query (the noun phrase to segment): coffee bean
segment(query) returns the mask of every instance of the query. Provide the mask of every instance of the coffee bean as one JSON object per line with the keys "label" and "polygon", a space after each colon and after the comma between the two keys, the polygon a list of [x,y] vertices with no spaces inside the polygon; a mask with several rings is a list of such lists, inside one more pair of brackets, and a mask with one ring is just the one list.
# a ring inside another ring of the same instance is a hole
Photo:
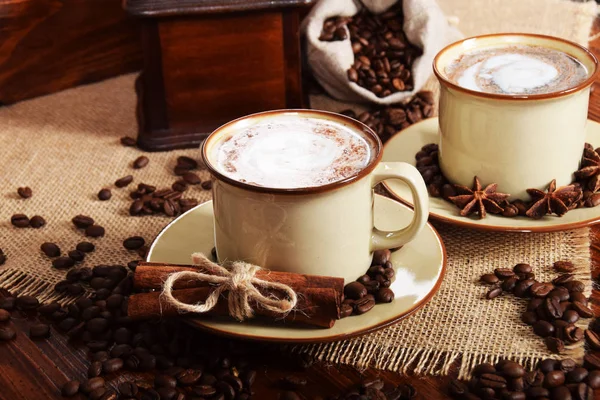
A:
{"label": "coffee bean", "polygon": [[540,361],[538,365],[538,369],[539,369],[545,374],[551,371],[557,370],[559,367],[559,361],[554,359],[545,359],[541,361]]}
{"label": "coffee bean", "polygon": [[529,311],[522,314],[521,317],[522,322],[523,322],[528,325],[532,325],[536,323],[538,320],[537,314],[534,312]]}
{"label": "coffee bean", "polygon": [[494,389],[500,389],[505,388],[507,383],[506,379],[499,375],[495,374],[482,374],[479,379],[482,386]]}
{"label": "coffee bean", "polygon": [[557,319],[562,318],[563,314],[562,309],[560,305],[560,301],[557,298],[553,297],[551,298],[546,298],[544,302],[544,309],[547,315],[553,318]]}
{"label": "coffee bean", "polygon": [[500,280],[495,274],[487,273],[489,274],[485,274],[480,277],[480,281],[486,284],[495,284],[499,282]]}
{"label": "coffee bean", "polygon": [[188,188],[188,184],[183,180],[179,180],[175,182],[174,182],[171,187],[174,191],[181,192],[185,192],[187,189]]}
{"label": "coffee bean", "polygon": [[573,310],[577,312],[582,318],[592,318],[594,315],[593,311],[590,308],[579,302],[575,301],[576,302],[572,302],[571,306]]}
{"label": "coffee bean", "polygon": [[233,400],[235,397],[235,391],[231,385],[224,381],[219,381],[215,386],[218,392],[219,392],[224,395],[225,399],[226,400]]}
{"label": "coffee bean", "polygon": [[143,391],[141,396],[141,400],[160,400],[160,394],[155,390],[151,388],[148,388]]}
{"label": "coffee bean", "polygon": [[562,286],[566,288],[570,292],[583,292],[585,288],[585,286],[582,281],[577,281],[573,280],[575,281],[570,281],[562,284]]}
{"label": "coffee bean", "polygon": [[563,284],[574,280],[574,275],[572,274],[563,274],[552,280],[552,283],[556,285],[561,285]]}
{"label": "coffee bean", "polygon": [[118,188],[122,188],[128,186],[133,180],[133,176],[131,175],[127,175],[115,181],[115,186]]}
{"label": "coffee bean", "polygon": [[449,387],[449,391],[453,398],[463,398],[463,396],[469,393],[469,391],[468,387],[464,383],[457,379],[452,379],[450,382]]}
{"label": "coffee bean", "polygon": [[570,295],[568,290],[565,288],[561,286],[557,287],[555,287],[548,295],[547,297],[556,297],[560,302],[567,301],[570,299]]}
{"label": "coffee bean", "polygon": [[22,198],[25,199],[30,198],[32,195],[32,191],[30,187],[19,187],[17,190],[18,195]]}
{"label": "coffee bean", "polygon": [[373,253],[372,264],[373,265],[383,265],[390,260],[391,255],[391,251],[387,249],[383,249],[385,250],[377,250]]}
{"label": "coffee bean", "polygon": [[93,237],[95,238],[104,236],[105,232],[105,230],[102,226],[98,225],[91,225],[85,229],[85,235],[89,237]]}
{"label": "coffee bean", "polygon": [[503,375],[503,376],[511,378],[520,378],[524,376],[526,372],[524,368],[519,364],[515,362],[509,361],[504,363],[500,369],[500,371]]}
{"label": "coffee bean", "polygon": [[534,297],[545,298],[554,288],[555,287],[551,284],[547,283],[538,283],[540,284],[535,284],[530,287],[530,291],[531,293]]}
{"label": "coffee bean", "polygon": [[154,383],[156,387],[169,387],[173,388],[177,386],[177,381],[175,377],[164,374],[156,374]]}
{"label": "coffee bean", "polygon": [[144,245],[145,243],[145,239],[140,236],[133,236],[128,238],[123,241],[123,245],[126,249],[130,250],[134,250],[138,249]]}
{"label": "coffee bean", "polygon": [[562,360],[561,361],[560,359],[558,369],[566,373],[571,371],[575,369],[577,366],[576,362],[572,359],[568,358]]}
{"label": "coffee bean", "polygon": [[493,288],[487,292],[486,297],[488,299],[493,299],[499,296],[502,292],[503,291],[501,287],[497,287]]}
{"label": "coffee bean", "polygon": [[563,329],[564,335],[564,340],[570,343],[575,343],[580,341],[583,340],[584,336],[584,330],[572,324],[570,324]]}
{"label": "coffee bean", "polygon": [[144,156],[139,156],[133,163],[133,168],[135,169],[139,169],[143,168],[148,165],[149,161],[148,157]]}
{"label": "coffee bean", "polygon": [[570,323],[574,323],[578,321],[579,319],[579,315],[576,311],[572,310],[566,310],[563,314],[563,315],[562,319],[567,322]]}
{"label": "coffee bean", "polygon": [[210,180],[206,180],[208,181],[203,181],[201,184],[201,188],[205,190],[211,190],[212,188],[212,181]]}
{"label": "coffee bean", "polygon": [[570,293],[570,298],[572,302],[578,302],[582,304],[587,306],[588,304],[588,300],[586,296],[583,293],[579,292],[572,292],[574,293]]}
{"label": "coffee bean", "polygon": [[17,298],[16,303],[16,307],[21,310],[33,310],[38,308],[39,307],[39,303],[38,299],[33,296],[25,295],[26,296],[21,296]]}
{"label": "coffee bean", "polygon": [[5,255],[2,250],[3,249],[0,249],[0,266],[4,265],[7,259],[6,253]]}
{"label": "coffee bean", "polygon": [[122,359],[118,358],[112,358],[108,360],[107,360],[102,363],[102,368],[105,373],[110,373],[115,372],[121,369],[122,368],[124,363]]}
{"label": "coffee bean", "polygon": [[85,256],[85,253],[78,250],[70,250],[68,254],[69,258],[76,262],[80,262],[84,260]]}
{"label": "coffee bean", "polygon": [[74,260],[69,257],[58,257],[52,261],[52,265],[54,268],[61,269],[67,269],[73,267],[75,263]]}
{"label": "coffee bean", "polygon": [[188,368],[178,373],[175,377],[179,385],[184,386],[189,386],[195,384],[199,380],[202,375],[202,370]]}
{"label": "coffee bean", "polygon": [[94,224],[94,220],[91,217],[83,215],[76,215],[72,220],[73,223],[77,228],[84,229]]}
{"label": "coffee bean", "polygon": [[590,388],[595,389],[599,389],[600,387],[600,371],[596,370],[592,371],[590,371],[586,379],[586,383],[588,384]]}
{"label": "coffee bean", "polygon": [[545,340],[546,345],[549,350],[554,353],[562,353],[564,350],[564,342],[561,340],[557,338],[551,337],[546,337]]}
{"label": "coffee bean", "polygon": [[110,189],[104,188],[98,192],[98,199],[102,201],[106,201],[110,199],[112,197],[112,193]]}
{"label": "coffee bean", "polygon": [[11,317],[11,314],[7,311],[3,309],[0,309],[0,323],[3,323],[9,321]]}
{"label": "coffee bean", "polygon": [[3,297],[5,298],[0,298],[0,309],[3,309],[7,311],[11,311],[15,308],[16,304],[16,298],[14,297]]}
{"label": "coffee bean", "polygon": [[136,139],[135,139],[131,137],[125,136],[120,138],[120,142],[123,146],[130,147],[136,146]]}
{"label": "coffee bean", "polygon": [[554,269],[559,272],[563,272],[568,273],[572,272],[576,269],[573,263],[569,261],[556,261],[553,265]]}
{"label": "coffee bean", "polygon": [[600,370],[600,356],[597,355],[593,353],[586,353],[584,357],[584,367],[589,369],[592,370]]}
{"label": "coffee bean", "polygon": [[543,386],[549,389],[561,386],[565,383],[565,375],[563,371],[557,370],[556,371],[552,371],[547,373],[545,376]]}
{"label": "coffee bean", "polygon": [[133,382],[123,382],[118,385],[118,389],[119,393],[123,396],[132,397],[136,397],[139,391],[138,386]]}
{"label": "coffee bean", "polygon": [[29,223],[31,227],[37,229],[42,227],[47,224],[44,218],[38,215],[34,215],[30,220]]}
{"label": "coffee bean", "polygon": [[92,333],[96,334],[105,332],[108,328],[109,323],[106,319],[98,317],[90,320],[86,323],[86,329]]}
{"label": "coffee bean", "polygon": [[527,279],[520,281],[515,287],[513,291],[514,295],[517,297],[526,297],[528,293],[529,289],[535,282],[535,280],[531,279]]}
{"label": "coffee bean", "polygon": [[553,389],[552,390],[550,394],[550,400],[572,400],[572,398],[570,390],[565,386],[560,386]]}
{"label": "coffee bean", "polygon": [[188,172],[182,175],[182,179],[188,184],[193,185],[197,185],[201,183],[201,181],[200,177],[196,174],[192,172]]}
{"label": "coffee bean", "polygon": [[375,301],[367,297],[364,297],[359,300],[358,299],[354,305],[354,312],[358,315],[364,314],[365,313],[371,310],[375,305]]}
{"label": "coffee bean", "polygon": [[578,367],[573,370],[567,373],[566,378],[567,383],[579,383],[584,381],[588,375],[588,370],[584,368],[580,367]]}
{"label": "coffee bean", "polygon": [[50,327],[46,324],[41,323],[37,323],[30,326],[30,337],[33,338],[46,338],[50,336]]}
{"label": "coffee bean", "polygon": [[536,322],[533,326],[534,333],[538,335],[539,336],[546,337],[551,336],[554,332],[555,328],[552,324],[546,321],[541,320]]}
{"label": "coffee bean", "polygon": [[76,249],[77,250],[81,252],[86,253],[92,252],[95,250],[95,246],[94,244],[89,242],[84,241],[77,244]]}
{"label": "coffee bean", "polygon": [[89,395],[92,392],[97,389],[102,388],[105,386],[105,380],[101,377],[93,377],[84,382],[80,387],[81,392],[82,392]]}
{"label": "coffee bean", "polygon": [[543,304],[544,300],[545,299],[537,298],[532,298],[528,303],[527,307],[527,311],[535,311],[538,307],[539,306]]}
{"label": "coffee bean", "polygon": [[364,285],[358,282],[351,282],[344,287],[344,293],[345,297],[350,299],[357,300],[363,297],[367,294],[367,290]]}
{"label": "coffee bean", "polygon": [[22,214],[14,214],[11,218],[11,223],[16,227],[22,228],[30,226],[29,225],[29,219],[26,215]]}
{"label": "coffee bean", "polygon": [[72,380],[67,382],[62,386],[61,391],[62,396],[69,397],[71,397],[77,394],[79,390],[80,384],[80,382],[76,380]]}
{"label": "coffee bean", "polygon": [[515,274],[511,269],[505,268],[496,268],[494,271],[495,274],[499,279],[504,280],[505,280],[515,275]]}
{"label": "coffee bean", "polygon": [[102,373],[102,362],[98,360],[99,361],[92,361],[88,369],[88,378],[99,377]]}
{"label": "coffee bean", "polygon": [[376,302],[379,303],[391,303],[394,299],[394,292],[389,288],[382,288],[377,291],[376,296]]}
{"label": "coffee bean", "polygon": [[54,243],[49,242],[45,242],[40,246],[41,250],[46,256],[51,257],[56,257],[60,256],[61,252],[59,247]]}
{"label": "coffee bean", "polygon": [[[301,397],[296,393],[292,391],[284,391],[279,394],[278,400],[301,400]],[[367,397],[370,398],[374,398],[372,397]]]}
{"label": "coffee bean", "polygon": [[524,263],[519,263],[513,267],[513,272],[517,273],[515,274],[520,274],[531,273],[533,269],[532,269],[531,265]]}
{"label": "coffee bean", "polygon": [[194,159],[190,157],[184,156],[179,156],[177,159],[177,166],[184,168],[186,168],[189,170],[197,169],[198,167],[198,162]]}

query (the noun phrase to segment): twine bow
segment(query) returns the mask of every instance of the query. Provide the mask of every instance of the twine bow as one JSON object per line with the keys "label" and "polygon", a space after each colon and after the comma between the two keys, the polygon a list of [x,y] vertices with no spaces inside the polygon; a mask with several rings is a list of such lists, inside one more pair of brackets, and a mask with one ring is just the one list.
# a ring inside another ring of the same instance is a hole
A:
{"label": "twine bow", "polygon": [[[297,296],[293,289],[282,283],[268,281],[257,278],[254,274],[262,268],[258,266],[243,262],[233,262],[229,269],[212,262],[203,253],[193,253],[192,257],[193,263],[209,273],[187,271],[177,272],[170,275],[163,285],[162,297],[181,312],[205,313],[215,307],[222,293],[228,291],[228,309],[231,316],[240,321],[254,316],[254,311],[250,305],[250,301],[254,301],[258,306],[278,314],[286,314],[294,308],[297,302]],[[189,304],[181,302],[174,297],[172,293],[173,284],[178,280],[187,278],[199,280],[217,285],[207,298],[204,303]],[[287,297],[281,299],[264,296],[257,288],[274,289],[283,293]]]}

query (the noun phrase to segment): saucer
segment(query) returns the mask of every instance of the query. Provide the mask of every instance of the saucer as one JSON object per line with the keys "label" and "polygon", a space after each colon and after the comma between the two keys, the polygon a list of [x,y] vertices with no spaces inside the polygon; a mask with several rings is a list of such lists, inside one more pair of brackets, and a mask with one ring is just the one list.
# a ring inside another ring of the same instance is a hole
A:
{"label": "saucer", "polygon": [[[189,322],[198,328],[220,335],[250,340],[292,343],[316,343],[342,340],[366,334],[390,325],[410,315],[427,303],[440,287],[446,269],[446,255],[444,246],[439,235],[431,225],[427,224],[414,240],[397,251],[393,252],[391,258],[396,273],[391,288],[395,294],[395,300],[388,304],[378,304],[371,311],[361,315],[349,317],[336,321],[334,328],[325,329],[282,323],[266,324],[259,321],[248,321],[241,323],[228,318],[221,319],[194,317],[189,317]],[[209,254],[214,245],[213,234],[213,211],[212,202],[208,201],[183,214],[168,225],[154,240],[147,256],[147,261],[183,264],[190,264],[192,252],[202,252]],[[376,195],[374,203],[375,215],[375,224],[379,229],[392,230],[398,229],[408,224],[412,219],[413,210],[391,199]]]}
{"label": "saucer", "polygon": [[[429,209],[431,218],[455,225],[469,228],[493,231],[542,232],[562,231],[589,226],[600,221],[600,207],[583,208],[571,210],[561,217],[549,215],[537,220],[522,216],[512,218],[489,214],[484,219],[479,219],[476,215],[465,217],[459,215],[459,210],[455,205],[440,198],[430,197]],[[414,166],[416,164],[415,155],[425,143],[439,143],[438,126],[438,118],[430,118],[409,127],[392,137],[386,144],[384,148],[383,161],[404,161]],[[386,180],[383,184],[390,193],[398,200],[412,207],[412,198],[410,190],[405,184],[398,180]],[[595,147],[600,146],[600,124],[588,119],[586,141]]]}

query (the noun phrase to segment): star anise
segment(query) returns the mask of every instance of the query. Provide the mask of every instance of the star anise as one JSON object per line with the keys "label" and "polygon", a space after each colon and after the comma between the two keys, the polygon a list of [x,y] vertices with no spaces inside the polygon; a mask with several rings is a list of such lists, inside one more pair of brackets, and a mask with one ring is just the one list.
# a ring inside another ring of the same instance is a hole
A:
{"label": "star anise", "polygon": [[583,154],[580,169],[574,173],[577,180],[583,180],[600,174],[600,155],[594,150],[592,146],[586,143]]}
{"label": "star anise", "polygon": [[489,185],[483,190],[478,177],[474,177],[473,189],[460,185],[453,185],[459,195],[449,197],[450,200],[461,209],[460,216],[467,216],[473,213],[478,213],[480,219],[485,218],[487,212],[497,214],[503,212],[504,208],[500,205],[510,196],[507,194],[497,192],[497,184],[494,183]]}
{"label": "star anise", "polygon": [[547,214],[554,214],[561,216],[565,214],[573,203],[579,201],[582,196],[582,191],[580,187],[573,184],[556,189],[556,180],[552,180],[548,187],[547,193],[536,189],[527,189],[527,193],[532,197],[532,204],[526,213],[527,216],[538,220]]}

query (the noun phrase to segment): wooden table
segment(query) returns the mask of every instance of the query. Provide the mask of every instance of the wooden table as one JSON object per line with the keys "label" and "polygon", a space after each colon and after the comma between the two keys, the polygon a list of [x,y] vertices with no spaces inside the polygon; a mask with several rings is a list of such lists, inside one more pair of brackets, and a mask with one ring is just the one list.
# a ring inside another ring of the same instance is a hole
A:
{"label": "wooden table", "polygon": [[[19,334],[17,339],[9,343],[0,344],[0,400],[23,400],[63,399],[59,393],[60,385],[70,379],[85,377],[89,363],[86,353],[81,349],[77,350],[68,345],[65,335],[56,334],[47,340],[33,342],[24,334]],[[448,399],[446,388],[449,377],[425,377],[405,376],[395,373],[370,369],[360,372],[352,367],[319,363],[302,372],[307,377],[308,385],[299,393],[306,399],[313,399],[316,395],[324,396],[338,394],[363,380],[378,377],[389,383],[410,383],[416,388],[421,399]],[[254,386],[255,394],[254,398],[262,400],[277,399],[277,394],[280,390],[276,384],[280,378],[291,373],[299,373],[300,370],[292,365],[276,353],[268,353],[264,355],[263,367],[259,368],[259,375]],[[594,279],[600,272],[600,224],[592,229],[591,248],[592,267]],[[599,88],[592,93],[590,101],[589,118],[600,122],[600,80],[593,85]],[[592,307],[600,317],[600,291],[594,290],[592,297]],[[596,55],[600,57],[600,38],[589,44]],[[27,325],[26,321],[18,321],[14,323],[23,330]],[[595,22],[594,32],[600,31],[600,19]],[[600,400],[600,391],[596,391],[595,399]]]}

